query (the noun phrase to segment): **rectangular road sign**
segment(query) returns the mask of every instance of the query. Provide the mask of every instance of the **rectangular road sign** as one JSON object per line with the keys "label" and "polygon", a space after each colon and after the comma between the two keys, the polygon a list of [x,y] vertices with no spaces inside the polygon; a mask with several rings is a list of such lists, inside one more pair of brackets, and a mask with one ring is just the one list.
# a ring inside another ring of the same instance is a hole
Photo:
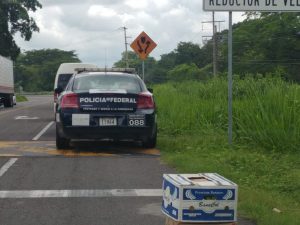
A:
{"label": "rectangular road sign", "polygon": [[269,11],[267,12],[274,11],[285,11],[296,12],[300,11],[300,0],[203,0],[203,10],[206,11]]}

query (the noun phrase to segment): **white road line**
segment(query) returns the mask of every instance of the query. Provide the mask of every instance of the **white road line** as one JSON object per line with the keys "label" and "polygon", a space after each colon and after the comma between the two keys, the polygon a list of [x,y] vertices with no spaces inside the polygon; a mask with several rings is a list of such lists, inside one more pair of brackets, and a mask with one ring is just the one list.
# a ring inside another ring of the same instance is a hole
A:
{"label": "white road line", "polygon": [[54,122],[55,121],[51,121],[48,125],[41,130],[41,131],[31,140],[36,141],[50,128]]}
{"label": "white road line", "polygon": [[12,158],[8,160],[0,169],[0,177],[2,177],[5,173],[18,159],[19,158]]}
{"label": "white road line", "polygon": [[87,198],[91,197],[95,198],[116,197],[162,197],[162,189],[109,189],[107,190],[33,190],[27,191],[29,190],[5,191],[0,191],[0,199],[11,198],[9,199],[22,198]]}

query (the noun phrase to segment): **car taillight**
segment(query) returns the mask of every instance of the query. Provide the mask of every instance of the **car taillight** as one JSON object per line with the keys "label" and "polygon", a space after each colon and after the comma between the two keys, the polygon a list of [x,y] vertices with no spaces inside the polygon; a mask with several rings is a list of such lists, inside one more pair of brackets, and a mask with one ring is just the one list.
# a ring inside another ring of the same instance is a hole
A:
{"label": "car taillight", "polygon": [[73,93],[69,93],[71,94],[67,94],[62,97],[61,104],[61,108],[79,108],[78,99],[78,98],[77,94]]}
{"label": "car taillight", "polygon": [[155,104],[153,99],[152,94],[146,93],[142,93],[140,94],[139,94],[137,102],[137,108],[140,109],[153,109],[155,108]]}

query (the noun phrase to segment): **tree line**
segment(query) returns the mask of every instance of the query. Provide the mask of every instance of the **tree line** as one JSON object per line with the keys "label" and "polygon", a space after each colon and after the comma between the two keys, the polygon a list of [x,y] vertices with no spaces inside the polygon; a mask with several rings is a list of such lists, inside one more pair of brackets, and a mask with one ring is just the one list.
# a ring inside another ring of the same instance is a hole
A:
{"label": "tree line", "polygon": [[15,63],[14,73],[15,79],[15,86],[17,90],[22,89],[29,92],[44,91],[52,91],[53,89],[55,76],[58,68],[61,63],[68,62],[80,62],[79,58],[74,51],[67,51],[56,49],[44,49],[38,50],[28,51],[20,54],[17,59]]}
{"label": "tree line", "polygon": [[[300,83],[300,13],[247,13],[247,17],[243,22],[233,25],[233,72],[241,77],[250,76],[256,77],[269,76],[280,76],[286,80]],[[159,83],[171,80],[178,81],[194,79],[195,80],[204,80],[213,76],[212,60],[213,56],[213,43],[210,39],[205,45],[201,46],[195,43],[189,42],[180,42],[175,50],[167,54],[161,55],[160,61],[150,57],[145,61],[146,69],[146,80],[151,83]],[[228,29],[216,34],[218,46],[217,62],[218,76],[226,75],[228,62]],[[142,63],[134,52],[129,52],[129,64],[140,72]],[[115,66],[125,67],[125,56],[123,52],[121,60],[115,63]]]}

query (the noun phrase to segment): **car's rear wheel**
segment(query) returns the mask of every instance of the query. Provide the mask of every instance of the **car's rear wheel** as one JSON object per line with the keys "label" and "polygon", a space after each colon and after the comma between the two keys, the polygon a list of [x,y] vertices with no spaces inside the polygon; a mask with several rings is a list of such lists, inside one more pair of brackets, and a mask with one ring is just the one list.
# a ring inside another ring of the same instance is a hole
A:
{"label": "car's rear wheel", "polygon": [[156,127],[154,134],[145,141],[143,141],[143,147],[148,148],[154,148],[156,146],[157,138],[157,129]]}
{"label": "car's rear wheel", "polygon": [[68,149],[70,146],[70,140],[66,138],[64,138],[60,136],[58,131],[57,130],[56,128],[56,148],[59,149]]}
{"label": "car's rear wheel", "polygon": [[13,99],[13,95],[7,95],[4,101],[4,106],[7,107],[13,107],[14,105]]}

